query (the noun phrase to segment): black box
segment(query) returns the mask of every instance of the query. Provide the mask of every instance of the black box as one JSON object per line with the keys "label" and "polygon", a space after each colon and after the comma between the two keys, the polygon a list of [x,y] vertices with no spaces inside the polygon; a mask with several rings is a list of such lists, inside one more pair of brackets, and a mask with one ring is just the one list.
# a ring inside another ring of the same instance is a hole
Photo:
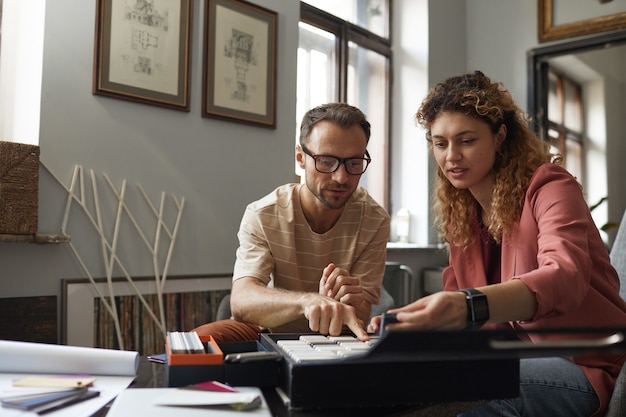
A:
{"label": "black box", "polygon": [[[276,359],[241,363],[226,363],[211,365],[202,364],[198,365],[176,365],[166,364],[165,375],[168,387],[179,387],[211,380],[215,380],[237,386],[274,387],[278,385],[279,363]],[[267,350],[258,342],[236,342],[218,344],[224,355],[232,353],[253,352]]]}
{"label": "black box", "polygon": [[[489,357],[494,353],[484,345],[488,341],[478,332],[390,332],[362,356],[340,359],[309,361],[298,363],[285,355],[281,363],[279,387],[289,409],[310,409],[356,407],[387,407],[451,401],[465,401],[516,397],[519,393],[519,359],[515,357]],[[293,340],[300,337],[296,334],[261,334],[261,344],[268,350],[283,351],[277,344],[277,340]]]}

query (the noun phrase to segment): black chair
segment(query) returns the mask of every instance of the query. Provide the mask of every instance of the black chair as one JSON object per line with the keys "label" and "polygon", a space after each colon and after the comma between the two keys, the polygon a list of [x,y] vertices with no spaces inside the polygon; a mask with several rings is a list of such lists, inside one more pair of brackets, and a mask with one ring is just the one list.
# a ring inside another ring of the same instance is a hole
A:
{"label": "black chair", "polygon": [[[611,262],[618,274],[620,279],[620,295],[626,301],[626,210],[622,219],[614,242],[610,254]],[[605,417],[621,417],[626,416],[626,366],[623,366],[617,378],[616,383]]]}

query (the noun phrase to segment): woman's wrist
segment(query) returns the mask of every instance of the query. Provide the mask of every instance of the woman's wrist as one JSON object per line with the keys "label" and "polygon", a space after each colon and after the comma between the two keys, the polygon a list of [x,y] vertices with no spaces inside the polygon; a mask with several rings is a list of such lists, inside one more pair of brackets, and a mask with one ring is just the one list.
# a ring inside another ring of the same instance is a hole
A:
{"label": "woman's wrist", "polygon": [[458,292],[464,293],[467,309],[467,328],[472,329],[478,329],[489,320],[489,308],[487,296],[478,290],[473,288],[459,289]]}

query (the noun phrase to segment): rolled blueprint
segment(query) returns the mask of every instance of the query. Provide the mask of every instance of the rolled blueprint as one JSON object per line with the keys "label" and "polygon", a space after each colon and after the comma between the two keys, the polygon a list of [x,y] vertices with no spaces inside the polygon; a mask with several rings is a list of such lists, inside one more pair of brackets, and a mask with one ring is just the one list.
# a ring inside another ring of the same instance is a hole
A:
{"label": "rolled blueprint", "polygon": [[135,376],[139,363],[139,352],[108,349],[70,346],[39,343],[24,342],[0,340],[0,373],[27,373],[50,374],[78,374],[129,376]]}

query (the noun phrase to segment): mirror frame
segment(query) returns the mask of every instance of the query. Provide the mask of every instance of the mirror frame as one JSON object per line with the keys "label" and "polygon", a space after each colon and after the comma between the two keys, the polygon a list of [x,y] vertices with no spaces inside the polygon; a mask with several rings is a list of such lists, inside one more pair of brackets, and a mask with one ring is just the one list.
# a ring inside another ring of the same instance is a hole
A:
{"label": "mirror frame", "polygon": [[626,43],[626,29],[609,33],[586,38],[533,49],[527,52],[527,105],[528,109],[527,113],[530,119],[533,128],[538,135],[543,138],[547,138],[546,132],[548,124],[547,119],[547,96],[546,92],[548,88],[548,59],[555,57],[575,53],[607,48],[617,44]]}
{"label": "mirror frame", "polygon": [[605,32],[626,28],[626,11],[611,15],[603,16],[557,25],[553,25],[554,0],[538,0],[537,6],[538,18],[538,40],[540,43],[545,42]]}

